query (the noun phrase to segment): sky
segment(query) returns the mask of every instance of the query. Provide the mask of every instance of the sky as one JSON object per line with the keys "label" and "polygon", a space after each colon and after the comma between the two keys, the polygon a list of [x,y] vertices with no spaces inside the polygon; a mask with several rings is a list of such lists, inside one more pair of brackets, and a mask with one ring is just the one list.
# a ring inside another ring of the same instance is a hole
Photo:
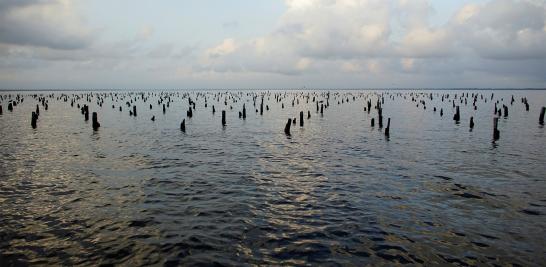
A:
{"label": "sky", "polygon": [[203,88],[228,89],[257,88],[539,88],[546,88],[546,0],[272,0],[144,0],[140,1],[118,0],[0,0],[0,89],[180,89]]}

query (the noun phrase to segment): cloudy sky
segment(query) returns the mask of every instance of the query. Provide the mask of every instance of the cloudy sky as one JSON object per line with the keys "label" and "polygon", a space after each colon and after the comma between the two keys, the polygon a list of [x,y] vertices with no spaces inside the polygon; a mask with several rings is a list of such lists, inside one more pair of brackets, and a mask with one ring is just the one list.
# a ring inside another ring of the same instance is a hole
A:
{"label": "cloudy sky", "polygon": [[110,0],[76,1],[60,0],[0,0],[0,89],[59,88],[257,88],[350,88],[491,87],[514,88],[533,87],[546,88],[546,0],[253,0],[152,1]]}

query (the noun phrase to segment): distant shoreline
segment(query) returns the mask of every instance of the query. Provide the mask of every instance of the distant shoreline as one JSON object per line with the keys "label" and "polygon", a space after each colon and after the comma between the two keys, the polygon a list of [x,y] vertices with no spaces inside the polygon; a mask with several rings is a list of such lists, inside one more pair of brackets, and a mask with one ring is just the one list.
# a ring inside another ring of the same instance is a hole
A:
{"label": "distant shoreline", "polygon": [[329,88],[331,89],[325,88],[246,88],[238,89],[200,88],[188,89],[186,88],[174,89],[121,89],[116,89],[0,89],[0,92],[30,92],[34,91],[49,92],[56,92],[79,91],[83,92],[104,91],[122,91],[129,92],[152,91],[535,91],[546,90],[546,88]]}

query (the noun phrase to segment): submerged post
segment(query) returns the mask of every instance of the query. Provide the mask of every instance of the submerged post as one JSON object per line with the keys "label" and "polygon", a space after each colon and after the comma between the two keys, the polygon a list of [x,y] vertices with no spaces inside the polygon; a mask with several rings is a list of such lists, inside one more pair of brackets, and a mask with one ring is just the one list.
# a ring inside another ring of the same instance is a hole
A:
{"label": "submerged post", "polygon": [[303,127],[304,126],[304,122],[303,118],[304,114],[303,111],[300,111],[300,127]]}
{"label": "submerged post", "polygon": [[460,113],[459,106],[456,106],[456,113],[454,115],[453,120],[455,120],[455,122],[459,122],[460,120]]}
{"label": "submerged post", "polygon": [[226,111],[224,110],[222,110],[222,125],[225,126],[226,124]]}
{"label": "submerged post", "polygon": [[292,119],[289,118],[286,125],[285,124],[285,128],[284,131],[286,135],[290,135],[290,128],[292,123]]}
{"label": "submerged post", "polygon": [[183,121],[181,123],[180,127],[181,131],[185,133],[186,130],[185,125],[185,119],[183,119]]}
{"label": "submerged post", "polygon": [[100,123],[98,121],[98,117],[97,112],[93,112],[92,115],[92,126],[94,130],[96,130],[100,127]]}
{"label": "submerged post", "polygon": [[471,130],[472,129],[474,128],[474,121],[472,116],[470,119],[470,126],[469,124]]}
{"label": "submerged post", "polygon": [[242,118],[245,119],[246,119],[246,107],[244,103],[243,105]]}
{"label": "submerged post", "polygon": [[37,126],[37,122],[36,124],[37,118],[37,116],[35,112],[32,112],[31,119],[31,125],[34,130]]}
{"label": "submerged post", "polygon": [[136,105],[134,105],[133,108],[133,116],[137,116]]}
{"label": "submerged post", "polygon": [[494,140],[498,140],[500,137],[500,133],[498,129],[498,118],[496,118],[498,117],[494,118],[494,127],[493,138]]}

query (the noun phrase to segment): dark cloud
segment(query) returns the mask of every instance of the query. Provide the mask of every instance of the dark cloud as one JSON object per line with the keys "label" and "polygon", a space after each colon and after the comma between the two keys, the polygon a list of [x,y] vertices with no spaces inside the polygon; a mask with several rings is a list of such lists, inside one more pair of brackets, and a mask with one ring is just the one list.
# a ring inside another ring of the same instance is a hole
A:
{"label": "dark cloud", "polygon": [[92,36],[91,31],[84,26],[75,11],[70,2],[31,0],[24,0],[20,1],[10,0],[4,0],[0,2],[0,43],[16,45],[20,45],[46,47],[54,49],[69,50],[85,48],[91,44],[92,40]]}

